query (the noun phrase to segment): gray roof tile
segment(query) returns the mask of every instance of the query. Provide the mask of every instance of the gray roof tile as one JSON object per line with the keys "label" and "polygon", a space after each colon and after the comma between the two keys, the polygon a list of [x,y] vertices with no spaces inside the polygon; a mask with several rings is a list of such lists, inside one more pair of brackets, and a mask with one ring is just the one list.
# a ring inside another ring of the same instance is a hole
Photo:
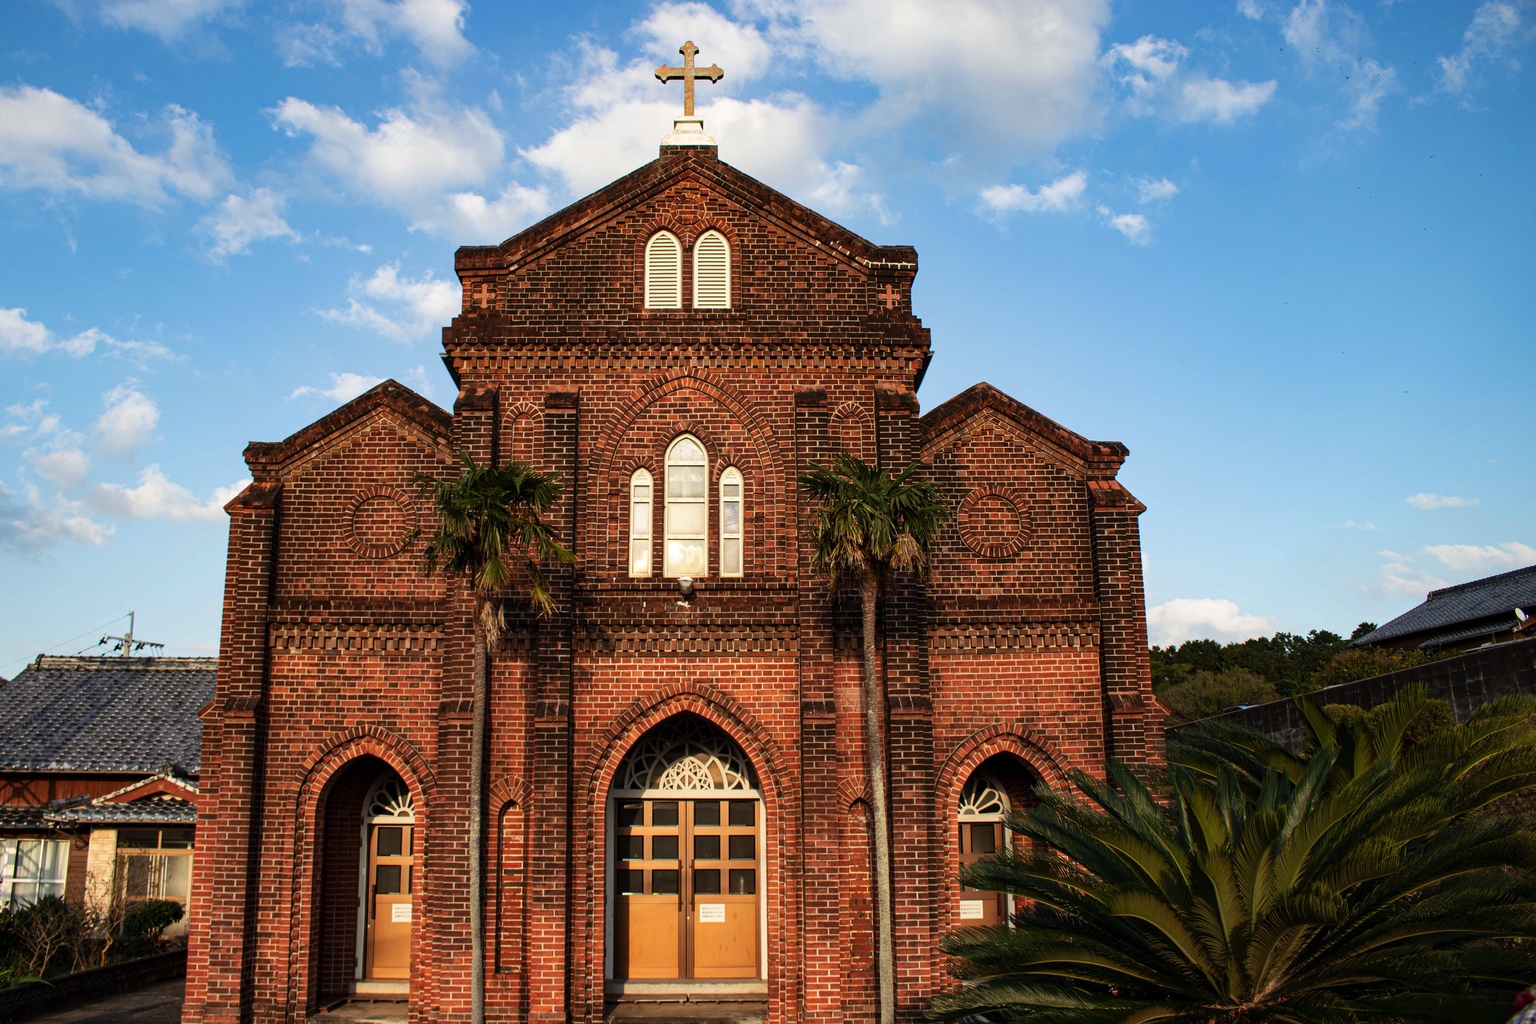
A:
{"label": "gray roof tile", "polygon": [[1512,621],[1514,608],[1536,609],[1536,565],[1461,584],[1432,591],[1423,603],[1357,640],[1353,646],[1366,646],[1414,634],[1472,628],[1483,621],[1502,617]]}
{"label": "gray roof tile", "polygon": [[196,774],[200,767],[201,725],[196,712],[213,697],[217,662],[215,658],[40,657],[0,689],[0,770],[115,772],[156,772],[168,763],[181,773]]}

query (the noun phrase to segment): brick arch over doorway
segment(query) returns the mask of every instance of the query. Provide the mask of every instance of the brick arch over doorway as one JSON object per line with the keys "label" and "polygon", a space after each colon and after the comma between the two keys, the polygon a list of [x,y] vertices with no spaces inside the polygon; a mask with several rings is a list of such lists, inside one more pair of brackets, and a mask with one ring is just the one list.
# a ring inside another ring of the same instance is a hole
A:
{"label": "brick arch over doorway", "polygon": [[[335,737],[304,760],[307,772],[294,807],[294,853],[289,943],[297,955],[291,956],[287,999],[291,1014],[314,1012],[326,997],[344,995],[361,952],[357,946],[357,905],[361,865],[358,852],[365,797],[381,776],[392,771],[407,785],[414,803],[418,827],[424,826],[435,779],[424,758],[408,743],[386,730],[363,726]],[[429,921],[419,920],[414,928],[412,963],[427,964]],[[411,977],[413,1000],[424,999],[431,982],[429,970],[419,970]],[[421,877],[423,844],[419,836],[415,842],[417,875]]]}
{"label": "brick arch over doorway", "polygon": [[[587,806],[578,812],[587,823],[585,844],[588,855],[578,869],[576,881],[588,898],[581,941],[588,964],[605,964],[608,845],[605,831],[607,798],[620,765],[633,746],[651,730],[679,714],[693,714],[721,730],[744,753],[756,775],[763,808],[763,876],[769,1011],[797,1004],[800,980],[794,959],[774,953],[796,948],[799,878],[790,867],[799,860],[800,831],[787,802],[785,781],[795,770],[769,729],[732,697],[706,683],[695,681],[668,686],[629,706],[594,746],[594,754],[577,768],[577,777],[589,779],[583,798]],[[605,971],[593,969],[580,982],[588,999],[601,1004]]]}

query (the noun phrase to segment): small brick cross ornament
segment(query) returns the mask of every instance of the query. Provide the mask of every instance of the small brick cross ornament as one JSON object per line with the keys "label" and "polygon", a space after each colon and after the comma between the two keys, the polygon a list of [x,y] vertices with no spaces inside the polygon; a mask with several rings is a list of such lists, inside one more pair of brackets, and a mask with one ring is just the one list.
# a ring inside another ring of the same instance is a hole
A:
{"label": "small brick cross ornament", "polygon": [[675,79],[682,79],[684,84],[684,117],[694,117],[695,97],[695,78],[704,78],[713,83],[721,79],[724,73],[718,65],[713,64],[706,68],[696,68],[695,59],[698,49],[690,39],[685,42],[679,51],[684,57],[683,68],[675,68],[665,64],[656,69],[655,77],[664,84]]}
{"label": "small brick cross ornament", "polygon": [[891,284],[887,283],[882,292],[877,293],[877,297],[883,302],[887,310],[892,310],[900,298],[900,293],[894,290]]}

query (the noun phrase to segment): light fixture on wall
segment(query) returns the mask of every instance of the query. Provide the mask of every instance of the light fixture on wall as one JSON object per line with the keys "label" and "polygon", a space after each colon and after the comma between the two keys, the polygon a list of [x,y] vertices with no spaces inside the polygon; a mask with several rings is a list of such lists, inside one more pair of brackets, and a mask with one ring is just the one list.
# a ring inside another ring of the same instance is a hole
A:
{"label": "light fixture on wall", "polygon": [[691,576],[684,575],[679,577],[677,581],[679,592],[682,598],[678,603],[685,606],[691,603],[695,593],[694,581]]}

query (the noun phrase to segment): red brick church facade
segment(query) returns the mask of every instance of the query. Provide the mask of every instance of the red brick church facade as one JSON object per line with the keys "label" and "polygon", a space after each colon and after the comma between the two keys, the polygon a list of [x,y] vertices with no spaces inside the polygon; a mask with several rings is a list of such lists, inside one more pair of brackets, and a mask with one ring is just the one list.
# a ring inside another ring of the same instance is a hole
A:
{"label": "red brick church facade", "polygon": [[[859,707],[858,603],[834,596],[809,566],[809,508],[796,498],[796,472],[843,449],[890,468],[918,460],[958,511],[938,543],[929,586],[899,579],[882,614],[901,1016],[914,1020],[946,977],[937,942],[948,928],[998,920],[999,899],[959,888],[958,865],[1003,838],[996,815],[1074,768],[1102,774],[1109,756],[1144,765],[1159,758],[1162,714],[1151,692],[1137,517],[1144,508],[1116,481],[1125,446],[1087,440],[982,383],[922,415],[915,395],[931,356],[929,335],[911,310],[915,250],[874,245],[719,161],[713,145],[663,146],[660,158],[499,245],[458,251],[464,310],[444,332],[445,361],[459,390],[452,415],[390,381],[279,443],[252,443],[245,452],[255,482],[228,506],[231,523],[217,698],[207,707],[185,1021],[296,1021],[353,992],[407,998],[412,1022],[469,1019],[468,814],[472,601],[462,585],[424,576],[411,529],[433,527],[414,475],[454,473],[459,450],[487,463],[519,458],[560,477],[566,492],[552,519],[579,563],[551,575],[558,612],[535,621],[514,594],[492,668],[487,819],[487,1019],[596,1022],[621,999],[759,1002],[771,1022],[871,1020],[874,1004],[869,845]],[[683,601],[677,577],[686,567],[696,590]]]}

